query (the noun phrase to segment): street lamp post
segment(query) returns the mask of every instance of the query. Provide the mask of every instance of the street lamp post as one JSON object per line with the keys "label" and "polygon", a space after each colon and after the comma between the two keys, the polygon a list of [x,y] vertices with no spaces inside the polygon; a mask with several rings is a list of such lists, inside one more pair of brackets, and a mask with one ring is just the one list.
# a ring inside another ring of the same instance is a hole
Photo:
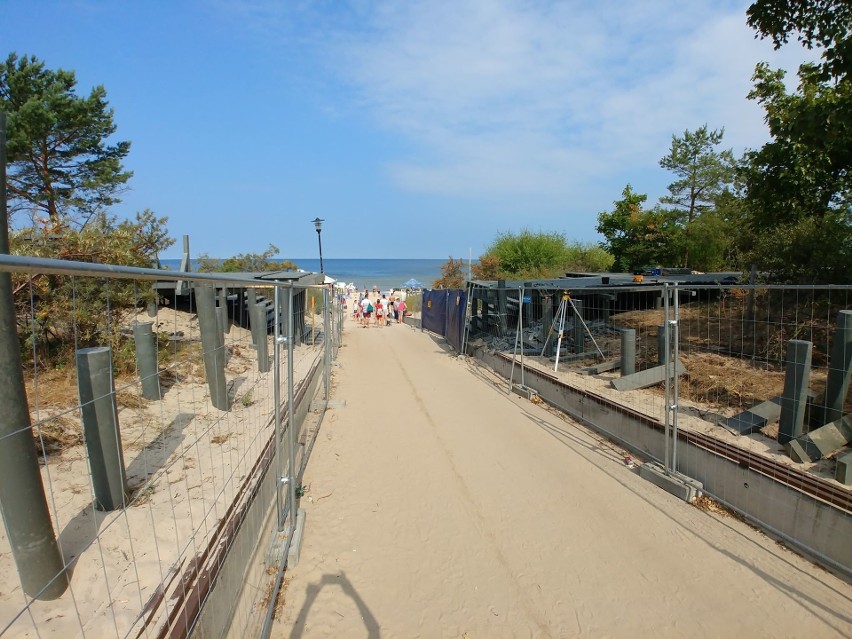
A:
{"label": "street lamp post", "polygon": [[322,254],[321,231],[322,224],[323,220],[317,217],[313,221],[316,231],[318,235],[319,253],[320,263],[320,270],[321,274],[324,274],[323,261]]}

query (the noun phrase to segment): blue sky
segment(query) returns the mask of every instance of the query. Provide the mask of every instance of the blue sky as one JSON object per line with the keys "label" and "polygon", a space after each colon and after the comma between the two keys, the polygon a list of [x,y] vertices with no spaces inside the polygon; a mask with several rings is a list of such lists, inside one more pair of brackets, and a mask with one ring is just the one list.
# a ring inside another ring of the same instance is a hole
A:
{"label": "blue sky", "polygon": [[794,70],[807,54],[794,43],[777,52],[745,25],[746,1],[722,0],[565,1],[509,0],[334,0],[110,0],[5,0],[0,8],[0,54],[33,54],[52,67],[75,70],[80,94],[101,83],[115,112],[119,138],[133,142],[126,164],[135,174],[116,214],[129,215],[146,208],[169,217],[168,228],[178,241],[163,257],[180,257],[182,235],[190,234],[192,252],[221,257],[264,250],[271,241],[289,258],[316,257],[315,217],[324,218],[323,253],[326,258],[436,258],[478,256],[499,233],[529,229],[562,232],[570,239],[596,243],[596,215],[610,208],[628,182],[655,202],[673,178],[657,165],[676,134],[702,126],[725,127],[724,147],[739,153],[768,139],[760,108],[746,99],[756,61]]}

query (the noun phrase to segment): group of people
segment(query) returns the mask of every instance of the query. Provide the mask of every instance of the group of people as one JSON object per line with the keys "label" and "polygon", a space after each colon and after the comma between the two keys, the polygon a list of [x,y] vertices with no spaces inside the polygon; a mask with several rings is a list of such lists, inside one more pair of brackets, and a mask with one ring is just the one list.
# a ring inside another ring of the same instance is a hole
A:
{"label": "group of people", "polygon": [[403,322],[406,306],[405,301],[392,295],[388,298],[387,294],[377,295],[375,299],[371,299],[366,289],[353,304],[353,316],[364,328],[374,325],[378,327],[382,327],[397,323]]}

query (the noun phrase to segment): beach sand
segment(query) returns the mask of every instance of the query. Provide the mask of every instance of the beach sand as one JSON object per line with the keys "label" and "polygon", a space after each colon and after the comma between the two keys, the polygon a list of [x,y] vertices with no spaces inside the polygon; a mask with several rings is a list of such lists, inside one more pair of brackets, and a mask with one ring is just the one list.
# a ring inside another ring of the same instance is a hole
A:
{"label": "beach sand", "polygon": [[299,564],[289,568],[274,637],[456,637],[469,639],[515,637],[852,637],[852,587],[725,512],[705,512],[672,496],[640,478],[635,465],[625,463],[625,451],[552,410],[506,392],[506,382],[469,359],[454,357],[440,339],[406,325],[363,330],[349,317],[333,380],[333,397],[346,405],[328,412],[305,475],[306,528]]}

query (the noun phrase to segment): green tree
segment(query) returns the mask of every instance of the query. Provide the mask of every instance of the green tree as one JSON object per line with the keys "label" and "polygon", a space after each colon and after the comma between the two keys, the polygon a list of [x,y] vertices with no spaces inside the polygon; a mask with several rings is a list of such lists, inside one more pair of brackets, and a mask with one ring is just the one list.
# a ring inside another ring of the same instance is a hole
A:
{"label": "green tree", "polygon": [[670,205],[677,209],[685,212],[687,225],[702,213],[713,208],[716,199],[734,179],[736,162],[731,150],[716,151],[713,149],[721,143],[724,133],[724,129],[709,131],[706,124],[694,131],[685,130],[682,137],[673,135],[669,154],[661,159],[659,163],[662,168],[672,171],[679,178],[668,186],[669,195],[661,198],[661,203]]}
{"label": "green tree", "polygon": [[748,25],[755,29],[761,38],[771,38],[776,49],[787,43],[791,35],[795,35],[798,41],[808,49],[820,47],[822,62],[815,66],[822,81],[833,79],[841,80],[848,79],[852,54],[852,4],[847,0],[757,0],[747,9]]}
{"label": "green tree", "polygon": [[553,270],[562,266],[568,257],[566,240],[563,234],[556,232],[547,233],[543,232],[535,233],[527,229],[522,229],[519,234],[507,233],[500,233],[487,249],[486,254],[494,255],[499,259],[504,269],[509,273],[533,277],[549,276]]}
{"label": "green tree", "polygon": [[563,270],[568,270],[580,272],[605,272],[610,270],[614,266],[615,258],[611,254],[601,247],[597,245],[577,242],[569,245],[568,250],[568,260]]}
{"label": "green tree", "polygon": [[129,151],[130,142],[107,142],[116,130],[112,111],[108,106],[105,89],[101,86],[94,87],[86,98],[75,93],[76,79],[73,71],[47,69],[44,63],[33,56],[19,57],[12,52],[0,66],[0,109],[8,113],[8,168],[7,183],[10,213],[27,209],[33,218],[44,217],[42,224],[54,229],[69,223],[80,228],[117,201],[132,173],[123,169],[122,161]]}
{"label": "green tree", "polygon": [[796,92],[788,93],[784,84],[784,71],[770,69],[765,63],[758,65],[753,77],[754,88],[748,96],[762,105],[772,139],[761,148],[747,154],[742,171],[747,209],[746,226],[751,236],[749,258],[780,280],[806,282],[849,282],[852,276],[852,87],[848,75],[852,57],[850,34],[852,7],[849,2],[822,0],[785,1],[765,0],[754,3],[748,10],[749,24],[757,30],[760,37],[771,37],[777,49],[793,35],[807,48],[821,48],[821,63],[801,65],[798,72],[799,83]]}
{"label": "green tree", "polygon": [[[659,163],[662,168],[672,171],[678,178],[668,186],[669,195],[661,198],[661,203],[672,207],[680,213],[680,223],[683,227],[683,243],[684,253],[680,260],[684,266],[707,269],[708,248],[704,243],[709,241],[715,250],[724,250],[724,229],[718,225],[709,223],[698,224],[699,217],[714,208],[716,200],[734,180],[736,163],[731,150],[716,151],[715,149],[722,141],[724,129],[710,131],[706,124],[694,131],[685,130],[682,137],[673,135],[669,154],[661,159]],[[714,228],[721,234],[717,237],[710,237],[707,232]],[[694,258],[696,248],[702,257],[697,262]],[[699,238],[692,238],[693,231],[699,232]]]}
{"label": "green tree", "polygon": [[279,261],[274,259],[280,252],[276,245],[270,244],[267,250],[260,254],[254,253],[240,254],[221,260],[211,258],[205,253],[200,254],[196,260],[197,264],[197,271],[202,272],[263,272],[297,270],[299,266],[288,260]]}
{"label": "green tree", "polygon": [[607,240],[600,245],[614,257],[614,265],[617,270],[631,272],[638,270],[646,266],[660,264],[668,266],[677,266],[683,254],[683,230],[680,224],[680,213],[674,210],[666,209],[657,206],[649,210],[643,210],[642,206],[647,199],[647,195],[635,193],[629,183],[622,192],[622,199],[614,202],[615,207],[612,211],[599,213],[596,230]]}
{"label": "green tree", "polygon": [[[26,344],[21,353],[26,358],[37,352],[42,364],[72,361],[74,347],[104,344],[117,345],[123,338],[119,333],[121,315],[134,311],[141,303],[155,300],[150,283],[116,279],[105,282],[103,278],[83,277],[76,278],[51,275],[17,275],[12,278],[19,318],[32,318],[33,322],[22,320],[17,331]],[[168,236],[165,217],[157,217],[150,209],[137,214],[134,220],[120,220],[99,212],[84,229],[65,229],[60,233],[46,233],[36,227],[13,231],[10,236],[10,247],[13,254],[107,264],[117,264],[150,268],[157,255],[175,242]]]}

